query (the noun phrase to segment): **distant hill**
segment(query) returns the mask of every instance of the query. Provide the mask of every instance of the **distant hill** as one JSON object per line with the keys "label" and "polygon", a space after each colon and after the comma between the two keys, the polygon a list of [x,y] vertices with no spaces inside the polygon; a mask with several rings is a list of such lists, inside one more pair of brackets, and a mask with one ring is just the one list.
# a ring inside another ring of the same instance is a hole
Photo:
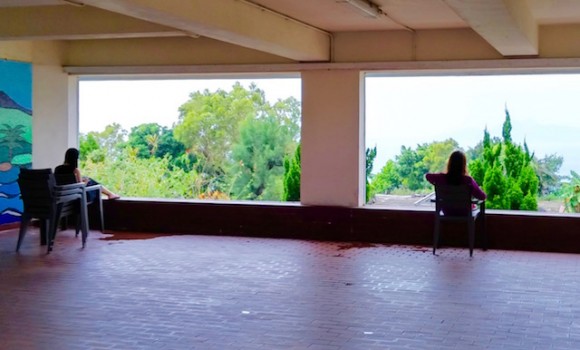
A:
{"label": "distant hill", "polygon": [[21,106],[17,103],[7,94],[3,91],[0,91],[0,108],[14,109],[19,110],[29,115],[32,115],[32,111],[26,108]]}

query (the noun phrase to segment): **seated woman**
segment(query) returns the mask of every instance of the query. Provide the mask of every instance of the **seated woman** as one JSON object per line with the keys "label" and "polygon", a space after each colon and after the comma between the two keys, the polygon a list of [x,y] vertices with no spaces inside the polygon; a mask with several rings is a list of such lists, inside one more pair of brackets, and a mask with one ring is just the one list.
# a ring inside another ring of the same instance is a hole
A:
{"label": "seated woman", "polygon": [[[464,153],[460,151],[453,151],[448,160],[446,173],[430,173],[426,174],[427,181],[434,185],[466,185],[470,188],[472,197],[482,200],[485,200],[487,196],[483,190],[478,185],[474,179],[467,174],[466,165],[466,157]],[[445,208],[442,208],[444,213],[449,214],[456,214],[446,212]]]}
{"label": "seated woman", "polygon": [[[81,176],[80,170],[78,169],[78,165],[79,151],[75,148],[70,148],[66,151],[65,156],[64,163],[60,165],[55,168],[55,174],[74,174],[77,182],[84,182],[88,186],[97,185],[99,183],[90,178]],[[120,198],[120,196],[112,192],[105,187],[101,185],[101,190],[108,198],[112,200]],[[89,197],[90,196],[90,192],[87,191]],[[93,198],[89,198],[90,202]]]}

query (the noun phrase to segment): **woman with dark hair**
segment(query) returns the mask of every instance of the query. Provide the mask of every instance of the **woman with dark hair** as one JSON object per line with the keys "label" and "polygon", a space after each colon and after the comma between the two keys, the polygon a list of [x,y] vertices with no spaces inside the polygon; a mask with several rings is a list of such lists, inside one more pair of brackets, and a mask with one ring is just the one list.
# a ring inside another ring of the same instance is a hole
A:
{"label": "woman with dark hair", "polygon": [[427,181],[434,185],[460,185],[464,184],[470,187],[472,196],[481,200],[486,200],[486,194],[478,185],[474,179],[467,174],[466,165],[466,157],[464,153],[460,151],[453,151],[448,160],[446,173],[430,173],[426,174]]}
{"label": "woman with dark hair", "polygon": [[[90,178],[81,176],[80,170],[78,169],[78,165],[79,151],[75,148],[69,148],[65,153],[64,163],[60,165],[55,168],[55,174],[73,174],[78,182],[84,182],[88,186],[97,185],[99,183]],[[101,192],[105,194],[111,200],[120,198],[120,196],[112,192],[105,187],[101,185]]]}

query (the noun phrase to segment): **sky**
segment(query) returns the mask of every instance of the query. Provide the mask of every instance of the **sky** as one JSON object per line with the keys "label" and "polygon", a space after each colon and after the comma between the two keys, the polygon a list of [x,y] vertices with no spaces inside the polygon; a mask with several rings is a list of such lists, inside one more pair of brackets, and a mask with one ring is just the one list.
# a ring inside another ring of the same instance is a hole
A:
{"label": "sky", "polygon": [[[560,174],[568,175],[570,170],[580,171],[580,79],[580,75],[563,75],[521,75],[402,77],[370,77],[366,79],[366,126],[365,131],[366,147],[377,146],[377,155],[373,169],[374,173],[378,172],[386,162],[399,154],[402,145],[414,148],[419,144],[454,138],[464,150],[476,145],[483,137],[483,131],[486,127],[492,136],[500,137],[506,106],[510,113],[512,124],[512,140],[523,145],[524,139],[538,158],[555,153],[565,157]],[[138,80],[113,81],[101,80],[84,80],[80,82],[80,132],[101,131],[109,124],[116,122],[129,131],[131,127],[144,123],[156,123],[170,127],[178,120],[178,107],[187,101],[190,93],[207,89],[214,91],[219,88],[229,91],[235,82],[239,81],[246,87],[253,81],[264,91],[268,101],[272,102],[292,96],[301,101],[301,83],[299,78],[270,79],[216,79]]]}
{"label": "sky", "polygon": [[402,145],[416,149],[418,144],[454,138],[465,151],[483,139],[483,132],[486,126],[491,136],[501,137],[506,107],[509,111],[512,125],[512,141],[521,144],[526,141],[530,149],[539,158],[555,153],[565,158],[559,174],[568,175],[570,170],[580,170],[580,79],[580,75],[517,75],[485,76],[409,77],[376,77],[366,79],[366,147],[378,146],[373,173],[378,172],[386,162],[399,154]]}
{"label": "sky", "polygon": [[0,90],[3,91],[10,96],[12,100],[21,106],[31,110],[32,108],[32,64],[28,63],[5,60],[0,60]]}
{"label": "sky", "polygon": [[164,126],[170,127],[177,122],[179,114],[178,110],[179,106],[188,101],[190,93],[207,90],[214,92],[220,89],[230,91],[237,80],[247,88],[253,81],[261,89],[265,91],[266,98],[270,103],[292,96],[301,101],[301,80],[296,78],[283,78],[279,79],[202,79],[156,80],[119,80],[115,81],[101,80],[81,80],[79,87],[79,133],[86,133],[90,131],[102,131],[108,124],[119,123],[129,132],[131,127],[146,123],[157,123]]}

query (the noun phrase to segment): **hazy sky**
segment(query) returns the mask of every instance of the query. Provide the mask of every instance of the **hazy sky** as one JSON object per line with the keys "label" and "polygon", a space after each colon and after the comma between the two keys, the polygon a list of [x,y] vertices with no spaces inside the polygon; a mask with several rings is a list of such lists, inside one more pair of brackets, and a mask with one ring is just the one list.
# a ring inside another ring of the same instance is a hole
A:
{"label": "hazy sky", "polygon": [[287,79],[206,79],[154,80],[129,80],[119,81],[91,80],[81,81],[79,89],[79,132],[84,133],[91,131],[103,131],[105,126],[115,122],[121,124],[123,128],[129,131],[131,127],[145,123],[156,123],[170,127],[178,120],[178,108],[189,99],[190,93],[207,89],[213,92],[220,88],[227,91],[231,90],[237,80],[247,88],[253,81],[261,89],[265,91],[266,99],[272,103],[278,100],[293,96],[301,101],[301,79]]}
{"label": "hazy sky", "polygon": [[399,77],[367,78],[366,95],[366,147],[378,146],[374,172],[378,172],[387,160],[399,154],[401,145],[416,148],[417,144],[454,138],[465,151],[483,138],[483,128],[487,127],[491,135],[500,137],[505,115],[506,105],[509,110],[512,124],[512,140],[522,145],[525,138],[530,149],[539,157],[555,153],[564,157],[564,163],[561,169],[562,174],[569,175],[569,169],[580,170],[580,79],[580,75],[512,75],[504,76]]}
{"label": "hazy sky", "polygon": [[[373,172],[378,172],[388,159],[392,159],[399,154],[402,145],[416,148],[417,144],[454,138],[465,151],[481,140],[486,125],[492,137],[500,136],[505,114],[505,106],[509,109],[512,121],[512,140],[521,144],[525,138],[530,149],[540,157],[554,153],[564,156],[564,164],[560,173],[567,175],[570,169],[580,170],[580,75],[513,75],[507,76],[392,77],[374,77],[366,79],[366,147],[377,146],[377,156]],[[224,79],[136,80],[117,81],[89,80],[80,82],[80,132],[102,131],[106,125],[117,122],[127,130],[136,125],[153,122],[170,127],[177,121],[179,106],[187,101],[190,93],[207,89],[214,91],[220,88],[229,91],[234,83],[239,80],[246,87],[253,81],[264,91],[268,100],[272,102],[291,96],[301,100],[301,79],[287,79]]]}

